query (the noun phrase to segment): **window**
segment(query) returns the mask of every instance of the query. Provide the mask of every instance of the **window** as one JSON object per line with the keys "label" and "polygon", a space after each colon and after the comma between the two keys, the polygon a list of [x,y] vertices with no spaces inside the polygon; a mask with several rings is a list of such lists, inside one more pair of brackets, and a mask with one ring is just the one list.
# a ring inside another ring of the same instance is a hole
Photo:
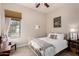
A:
{"label": "window", "polygon": [[8,36],[11,38],[15,38],[20,37],[20,31],[21,27],[20,29],[21,25],[20,27],[20,21],[16,21],[13,17],[13,19],[11,19],[10,25],[8,33]]}

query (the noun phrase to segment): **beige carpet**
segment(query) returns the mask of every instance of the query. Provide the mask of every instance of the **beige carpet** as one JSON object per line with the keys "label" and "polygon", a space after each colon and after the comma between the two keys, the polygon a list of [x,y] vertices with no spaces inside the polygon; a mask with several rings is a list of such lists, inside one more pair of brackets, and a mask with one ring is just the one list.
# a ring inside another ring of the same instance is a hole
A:
{"label": "beige carpet", "polygon": [[17,50],[12,53],[11,56],[36,56],[36,54],[28,47],[20,47],[22,48],[17,48]]}
{"label": "beige carpet", "polygon": [[[26,47],[20,47],[22,48],[17,48],[16,52],[14,49],[12,52],[11,56],[36,56],[36,54],[30,49],[32,48]],[[75,56],[73,55],[67,51],[65,51],[59,55],[56,56]]]}

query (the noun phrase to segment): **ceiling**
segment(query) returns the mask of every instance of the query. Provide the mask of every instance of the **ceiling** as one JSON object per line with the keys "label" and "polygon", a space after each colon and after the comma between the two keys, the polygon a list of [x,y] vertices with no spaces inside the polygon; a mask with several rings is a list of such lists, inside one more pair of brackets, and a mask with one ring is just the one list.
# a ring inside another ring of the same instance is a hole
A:
{"label": "ceiling", "polygon": [[42,2],[41,4],[37,9],[35,3],[18,3],[18,4],[32,9],[43,13],[50,13],[51,11],[56,10],[56,9],[62,7],[60,8],[72,6],[74,7],[78,6],[79,8],[79,3],[48,3],[50,7],[48,9]]}
{"label": "ceiling", "polygon": [[48,3],[50,7],[49,8],[45,8],[47,7],[43,5],[45,4],[41,3],[41,4],[37,9],[35,3],[19,3],[19,4],[32,9],[35,10],[36,10],[43,13],[48,13],[57,8],[62,6],[63,4],[64,3],[60,4],[62,3]]}

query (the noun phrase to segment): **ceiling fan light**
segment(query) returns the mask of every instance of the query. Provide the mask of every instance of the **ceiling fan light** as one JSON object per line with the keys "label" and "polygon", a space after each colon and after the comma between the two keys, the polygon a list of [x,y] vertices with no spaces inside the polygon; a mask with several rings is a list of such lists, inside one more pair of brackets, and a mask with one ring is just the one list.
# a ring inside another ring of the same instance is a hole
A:
{"label": "ceiling fan light", "polygon": [[[43,5],[47,7],[47,8],[50,7],[47,3],[43,3]],[[40,3],[35,3],[37,9],[40,5]]]}
{"label": "ceiling fan light", "polygon": [[38,8],[40,4],[39,2],[36,6],[36,8]]}
{"label": "ceiling fan light", "polygon": [[46,3],[43,4],[48,8],[50,6]]}

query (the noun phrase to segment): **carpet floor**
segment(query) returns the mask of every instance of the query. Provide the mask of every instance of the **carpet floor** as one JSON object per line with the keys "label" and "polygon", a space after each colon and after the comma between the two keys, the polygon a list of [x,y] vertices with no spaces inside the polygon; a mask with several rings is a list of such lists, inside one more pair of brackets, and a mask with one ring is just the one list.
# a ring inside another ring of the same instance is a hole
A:
{"label": "carpet floor", "polygon": [[11,56],[36,56],[36,54],[28,47],[20,47],[22,48],[17,48],[17,50],[13,52],[12,52]]}
{"label": "carpet floor", "polygon": [[[22,48],[17,48],[17,50],[13,52],[12,53],[10,56],[36,56],[36,54],[32,51],[33,50],[28,47],[20,47]],[[57,56],[76,56],[74,55],[73,54],[68,52],[69,51],[65,51],[59,55]]]}

